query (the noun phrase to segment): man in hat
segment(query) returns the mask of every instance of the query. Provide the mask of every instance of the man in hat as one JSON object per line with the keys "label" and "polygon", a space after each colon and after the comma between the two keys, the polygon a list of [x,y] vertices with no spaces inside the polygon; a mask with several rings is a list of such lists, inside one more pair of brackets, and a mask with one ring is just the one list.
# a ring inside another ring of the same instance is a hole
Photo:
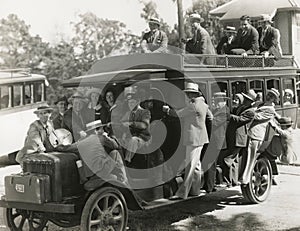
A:
{"label": "man in hat", "polygon": [[258,38],[259,40],[259,35],[257,31],[250,23],[250,17],[246,15],[245,15],[240,18],[241,28],[238,30],[236,38],[233,44],[232,43],[232,48],[230,52],[232,54],[239,55],[243,55],[241,56],[245,57],[248,55],[254,55],[259,53],[259,45]]}
{"label": "man in hat", "polygon": [[[188,53],[195,54],[216,54],[215,49],[212,43],[211,38],[209,34],[201,25],[201,23],[205,20],[198,14],[195,13],[190,15],[190,22],[193,34],[193,38],[187,41],[186,46],[186,50]],[[204,63],[205,63],[206,60],[200,60]],[[210,64],[208,63],[206,62],[206,64]]]}
{"label": "man in hat", "polygon": [[239,153],[247,147],[247,138],[248,140],[247,132],[248,128],[247,127],[254,117],[255,113],[255,108],[252,106],[256,98],[256,94],[254,90],[250,89],[247,93],[241,93],[244,99],[242,104],[236,112],[236,114],[230,114],[229,122],[227,127],[226,134],[227,149],[220,159],[220,163],[223,173],[224,178],[228,185],[233,186],[238,185],[239,161]]}
{"label": "man in hat", "polygon": [[67,109],[68,101],[66,97],[67,96],[61,96],[63,97],[59,97],[57,101],[53,104],[55,104],[57,108],[57,111],[54,113],[52,113],[52,121],[55,129],[63,128],[63,118],[64,114]]}
{"label": "man in hat", "polygon": [[217,49],[217,54],[229,54],[231,49],[232,49],[232,44],[236,36],[237,32],[235,28],[236,27],[231,26],[227,26],[224,31],[225,33],[225,34],[220,40],[220,41],[217,46],[216,51]]}
{"label": "man in hat", "polygon": [[257,156],[257,152],[259,149],[264,139],[266,134],[267,126],[270,120],[275,118],[279,118],[279,116],[275,110],[275,104],[278,100],[280,95],[278,89],[272,88],[267,91],[266,100],[265,102],[258,106],[255,112],[254,118],[249,126],[248,133],[249,140],[248,141],[248,149],[246,155],[243,155],[244,160],[241,162],[246,163],[245,167],[241,177],[241,184],[248,184],[250,180],[251,175],[251,171],[254,166],[255,160]]}
{"label": "man in hat", "polygon": [[121,147],[116,139],[108,136],[107,132],[104,132],[103,125],[100,119],[87,124],[85,131],[87,135],[86,137],[71,145],[65,146],[59,146],[55,149],[61,151],[78,153],[81,160],[82,161],[78,163],[79,169],[82,165],[82,172],[80,169],[81,177],[82,181],[88,180],[85,184],[85,188],[95,187],[100,182],[104,180],[106,181],[111,180],[117,180],[126,184],[128,184],[126,173],[122,158],[118,150],[122,148]]}
{"label": "man in hat", "polygon": [[294,95],[294,94],[293,90],[287,88],[287,89],[284,90],[283,103],[283,105],[289,105],[294,103],[293,99]]}
{"label": "man in hat", "polygon": [[271,15],[263,14],[262,13],[260,22],[262,23],[262,26],[258,28],[259,38],[259,45],[260,53],[267,57],[272,54],[275,58],[280,58],[282,55],[282,51],[280,45],[280,34],[279,30],[271,26],[272,22],[273,23]]}
{"label": "man in hat", "polygon": [[145,53],[166,53],[167,51],[168,42],[168,38],[165,32],[163,32],[160,28],[160,23],[159,19],[152,17],[149,21],[149,25],[150,31],[144,34],[142,38],[141,45],[142,51]]}
{"label": "man in hat", "polygon": [[53,149],[52,145],[50,144],[49,137],[52,132],[54,131],[53,124],[49,119],[53,109],[47,105],[45,106],[38,107],[36,111],[34,111],[38,118],[39,119],[30,124],[29,131],[28,129],[27,135],[24,146],[18,153],[16,157],[16,161],[22,165],[23,163],[24,158],[29,155],[35,153],[40,153],[52,151]]}
{"label": "man in hat", "polygon": [[[136,94],[136,91],[132,86],[125,88],[125,95],[128,105],[129,110],[124,116],[121,120],[125,128],[127,128],[127,132],[124,133],[123,138],[125,141],[126,152],[125,153],[125,160],[129,163],[131,162],[137,150],[143,147],[148,145],[151,141],[150,126],[151,114],[149,110],[141,107],[140,102]],[[129,132],[128,130],[129,127]]]}
{"label": "man in hat", "polygon": [[87,135],[85,131],[86,129],[86,124],[89,122],[93,121],[95,117],[90,113],[89,112],[84,110],[86,105],[86,99],[81,92],[77,92],[71,97],[72,99],[72,108],[69,109],[65,112],[63,120],[63,127],[71,132],[73,136],[73,141],[77,141],[81,138],[83,138]]}
{"label": "man in hat", "polygon": [[179,117],[183,118],[183,135],[183,143],[186,147],[185,164],[185,172],[184,179],[182,184],[179,188],[174,196],[169,199],[185,199],[188,197],[189,193],[194,194],[199,194],[200,190],[201,183],[201,179],[198,175],[198,173],[201,168],[200,158],[201,152],[203,145],[209,142],[206,128],[205,123],[206,117],[208,113],[208,105],[205,103],[201,93],[198,88],[198,84],[194,83],[187,83],[184,91],[189,99],[189,103],[183,109],[177,110],[172,109],[168,106],[163,106],[163,111],[172,116]]}

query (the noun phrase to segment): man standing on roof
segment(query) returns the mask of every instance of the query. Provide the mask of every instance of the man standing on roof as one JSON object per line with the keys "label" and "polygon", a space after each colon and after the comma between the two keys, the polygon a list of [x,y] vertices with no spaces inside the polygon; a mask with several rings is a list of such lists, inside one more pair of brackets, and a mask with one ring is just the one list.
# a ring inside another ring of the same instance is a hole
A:
{"label": "man standing on roof", "polygon": [[241,55],[245,57],[249,55],[254,55],[259,53],[259,41],[258,43],[259,36],[258,32],[250,23],[250,17],[246,15],[245,15],[240,18],[241,26],[242,27],[238,30],[236,39],[233,45],[234,50],[233,48],[230,53],[237,55]]}
{"label": "man standing on roof", "polygon": [[259,45],[260,53],[267,57],[270,55],[274,55],[275,58],[281,58],[282,54],[280,43],[279,38],[280,40],[280,34],[279,30],[271,26],[272,22],[273,24],[272,17],[266,14],[262,14],[260,22],[262,23],[262,27],[258,27],[259,39]]}
{"label": "man standing on roof", "polygon": [[166,33],[161,30],[160,29],[160,23],[159,19],[153,17],[149,19],[149,24],[150,32],[148,32],[144,34],[141,42],[141,46],[143,53],[166,53],[167,51],[168,39]]}

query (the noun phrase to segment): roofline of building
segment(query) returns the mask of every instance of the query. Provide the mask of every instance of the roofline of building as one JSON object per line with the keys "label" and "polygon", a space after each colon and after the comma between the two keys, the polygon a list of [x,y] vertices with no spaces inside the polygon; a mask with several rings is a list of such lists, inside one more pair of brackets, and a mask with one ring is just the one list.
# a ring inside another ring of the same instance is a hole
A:
{"label": "roofline of building", "polygon": [[296,6],[292,7],[289,7],[277,8],[277,12],[288,11],[300,11],[300,7]]}

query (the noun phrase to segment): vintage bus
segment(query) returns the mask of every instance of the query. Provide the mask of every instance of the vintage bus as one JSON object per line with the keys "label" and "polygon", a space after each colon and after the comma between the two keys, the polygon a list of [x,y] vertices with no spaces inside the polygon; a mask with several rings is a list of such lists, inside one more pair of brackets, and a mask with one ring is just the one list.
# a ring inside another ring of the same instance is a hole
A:
{"label": "vintage bus", "polygon": [[[30,124],[37,118],[33,112],[34,110],[45,103],[46,92],[45,88],[47,83],[45,75],[30,74],[29,69],[7,69],[5,70],[0,70],[0,128],[3,133],[1,137],[0,156],[0,164],[6,164],[7,160],[7,155],[17,152],[24,144],[24,140]],[[13,154],[11,160],[13,162]]]}
{"label": "vintage bus", "polygon": [[[279,60],[257,56],[243,58],[236,56],[181,55],[159,54],[135,54],[131,55],[110,57],[97,61],[86,75],[75,77],[63,83],[64,87],[78,88],[83,89],[93,87],[100,88],[103,94],[109,89],[114,92],[116,100],[116,114],[112,111],[111,122],[117,124],[121,121],[117,119],[124,114],[121,109],[125,102],[124,89],[129,86],[135,86],[140,90],[139,95],[141,102],[147,101],[149,96],[155,100],[153,115],[158,125],[158,132],[151,138],[155,148],[150,153],[136,154],[134,164],[127,168],[130,187],[113,181],[101,181],[96,185],[88,185],[80,183],[76,162],[78,158],[75,154],[54,152],[49,154],[38,154],[28,158],[24,163],[24,174],[16,176],[19,186],[15,187],[11,179],[15,176],[8,176],[6,185],[7,193],[0,201],[0,206],[5,207],[8,226],[13,230],[26,230],[22,227],[33,227],[32,230],[42,230],[49,220],[62,227],[68,227],[80,225],[81,230],[127,230],[128,209],[133,210],[154,208],[176,202],[167,199],[171,192],[170,178],[168,178],[169,170],[174,171],[183,161],[184,148],[181,142],[181,123],[177,118],[167,116],[162,111],[162,106],[166,104],[176,109],[186,106],[185,95],[183,91],[185,83],[191,81],[198,84],[209,106],[213,108],[215,92],[224,92],[228,98],[227,105],[231,108],[233,95],[252,89],[261,93],[264,101],[268,89],[275,88],[281,93],[287,88],[293,91],[294,97],[289,103],[285,103],[282,94],[276,108],[277,112],[282,115],[291,117],[296,123],[298,105],[296,87],[297,70],[292,57],[284,57]],[[243,185],[242,190],[245,199],[253,203],[260,203],[266,200],[270,192],[272,182],[272,170],[268,159],[261,153],[257,159],[251,173],[251,180],[248,185]],[[30,177],[43,180],[45,189],[50,189],[51,194],[36,195],[24,190],[24,186]],[[268,131],[265,141],[266,145],[271,139],[273,132]]]}

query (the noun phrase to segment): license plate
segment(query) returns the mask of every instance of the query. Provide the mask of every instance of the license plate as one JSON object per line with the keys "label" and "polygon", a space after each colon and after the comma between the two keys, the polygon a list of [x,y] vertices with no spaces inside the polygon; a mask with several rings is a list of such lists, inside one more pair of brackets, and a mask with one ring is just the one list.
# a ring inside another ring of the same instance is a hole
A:
{"label": "license plate", "polygon": [[16,191],[22,193],[26,192],[25,191],[25,188],[23,184],[16,184],[15,187]]}

